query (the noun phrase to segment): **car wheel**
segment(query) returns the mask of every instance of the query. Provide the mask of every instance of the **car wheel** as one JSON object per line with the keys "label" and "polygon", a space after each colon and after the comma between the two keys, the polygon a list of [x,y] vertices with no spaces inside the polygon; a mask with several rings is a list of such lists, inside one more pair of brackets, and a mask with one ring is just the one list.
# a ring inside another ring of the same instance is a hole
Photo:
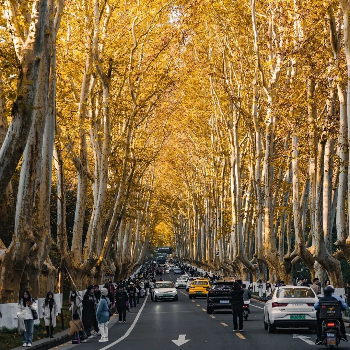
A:
{"label": "car wheel", "polygon": [[268,323],[268,333],[275,333],[276,329],[276,326],[275,325],[270,323],[270,320]]}
{"label": "car wheel", "polygon": [[265,315],[264,317],[264,330],[268,330],[268,324],[265,320]]}
{"label": "car wheel", "polygon": [[213,314],[214,312],[213,308],[211,307],[207,307],[207,313],[209,314]]}

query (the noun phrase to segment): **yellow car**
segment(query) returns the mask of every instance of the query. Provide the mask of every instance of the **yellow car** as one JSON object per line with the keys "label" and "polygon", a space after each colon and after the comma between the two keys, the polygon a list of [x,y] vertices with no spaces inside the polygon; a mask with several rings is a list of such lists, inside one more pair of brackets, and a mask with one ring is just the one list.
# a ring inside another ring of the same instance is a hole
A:
{"label": "yellow car", "polygon": [[189,299],[195,298],[198,297],[207,297],[208,293],[208,292],[211,288],[210,280],[206,279],[197,279],[191,283],[189,290]]}

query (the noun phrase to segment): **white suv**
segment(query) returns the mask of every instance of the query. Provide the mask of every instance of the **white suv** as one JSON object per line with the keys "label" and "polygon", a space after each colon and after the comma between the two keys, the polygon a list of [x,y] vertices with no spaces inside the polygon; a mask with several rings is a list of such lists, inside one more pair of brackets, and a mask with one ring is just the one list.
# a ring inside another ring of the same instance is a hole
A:
{"label": "white suv", "polygon": [[267,302],[264,307],[264,328],[270,332],[268,333],[274,333],[277,327],[281,327],[285,328],[292,327],[292,328],[307,327],[311,329],[316,329],[316,312],[314,308],[314,305],[318,300],[317,296],[311,288],[304,286],[298,286],[288,285],[276,288]]}

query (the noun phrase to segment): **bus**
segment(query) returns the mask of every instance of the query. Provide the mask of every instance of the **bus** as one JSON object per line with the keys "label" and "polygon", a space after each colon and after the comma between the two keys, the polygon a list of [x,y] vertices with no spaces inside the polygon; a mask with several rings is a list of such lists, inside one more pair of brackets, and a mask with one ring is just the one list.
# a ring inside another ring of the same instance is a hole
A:
{"label": "bus", "polygon": [[170,247],[161,247],[159,248],[158,249],[158,253],[161,253],[172,254],[172,248]]}
{"label": "bus", "polygon": [[164,267],[166,263],[167,258],[163,256],[158,256],[156,260],[156,261],[159,266],[160,267]]}

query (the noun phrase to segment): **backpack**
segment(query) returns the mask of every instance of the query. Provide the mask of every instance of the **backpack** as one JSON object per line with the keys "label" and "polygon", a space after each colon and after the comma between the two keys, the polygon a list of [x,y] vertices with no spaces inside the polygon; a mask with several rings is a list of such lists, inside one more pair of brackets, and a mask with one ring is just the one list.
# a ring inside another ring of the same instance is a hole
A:
{"label": "backpack", "polygon": [[80,337],[79,333],[75,332],[72,337],[72,344],[80,344]]}

